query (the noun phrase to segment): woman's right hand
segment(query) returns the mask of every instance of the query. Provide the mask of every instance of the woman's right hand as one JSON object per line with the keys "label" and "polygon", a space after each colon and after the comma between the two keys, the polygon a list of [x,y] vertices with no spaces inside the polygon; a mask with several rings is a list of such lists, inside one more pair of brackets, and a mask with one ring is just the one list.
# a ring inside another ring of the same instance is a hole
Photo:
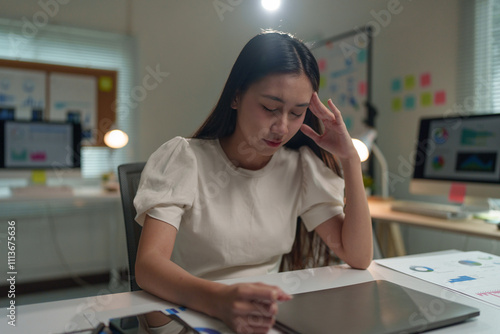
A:
{"label": "woman's right hand", "polygon": [[284,292],[277,286],[272,286],[261,283],[239,283],[241,284],[228,285],[223,287],[221,293],[216,316],[225,322],[230,328],[238,333],[267,333],[272,327],[275,321],[275,317],[278,311],[278,302],[283,301],[290,300],[292,297]]}

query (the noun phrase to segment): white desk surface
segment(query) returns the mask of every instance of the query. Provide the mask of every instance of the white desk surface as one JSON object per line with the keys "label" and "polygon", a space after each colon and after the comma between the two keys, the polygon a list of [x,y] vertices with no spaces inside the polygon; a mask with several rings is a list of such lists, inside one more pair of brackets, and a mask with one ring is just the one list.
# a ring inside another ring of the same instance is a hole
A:
{"label": "white desk surface", "polygon": [[[434,333],[498,333],[500,312],[499,308],[467,296],[452,292],[439,286],[423,281],[372,263],[367,270],[356,270],[343,266],[328,267],[275,274],[257,277],[249,277],[224,281],[228,283],[243,282],[254,282],[258,281],[280,286],[284,291],[291,294],[359,283],[380,279],[388,280],[397,284],[443,298],[475,307],[480,309],[480,316],[460,324],[432,331]],[[0,310],[0,333],[61,333],[66,330],[80,328],[87,328],[90,322],[106,321],[112,317],[124,316],[154,310],[166,309],[176,306],[159,299],[143,291],[132,292],[115,294],[22,306],[16,307],[16,327],[8,326],[7,309]]]}
{"label": "white desk surface", "polygon": [[119,191],[106,191],[99,187],[78,187],[72,188],[70,187],[66,188],[71,190],[69,194],[65,191],[58,191],[58,189],[67,189],[63,187],[50,187],[40,186],[39,190],[34,186],[35,191],[33,193],[27,192],[21,196],[17,196],[13,195],[10,189],[5,187],[0,188],[0,203],[3,202],[7,203],[16,202],[43,201],[71,201],[77,199],[82,199],[84,200],[93,199],[101,201],[106,200],[114,200],[112,201],[120,200],[120,195]]}

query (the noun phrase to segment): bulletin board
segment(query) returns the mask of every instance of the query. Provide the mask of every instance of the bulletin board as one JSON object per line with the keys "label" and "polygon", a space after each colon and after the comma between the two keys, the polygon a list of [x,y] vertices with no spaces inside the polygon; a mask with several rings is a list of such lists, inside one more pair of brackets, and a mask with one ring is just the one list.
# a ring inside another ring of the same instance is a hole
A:
{"label": "bulletin board", "polygon": [[18,61],[0,59],[0,108],[14,110],[14,119],[19,120],[68,121],[81,123],[83,135],[82,145],[91,146],[105,146],[103,139],[104,135],[114,123],[116,118],[117,84],[117,71]]}
{"label": "bulletin board", "polygon": [[330,97],[342,113],[344,121],[351,136],[357,137],[364,132],[366,124],[374,127],[374,110],[371,106],[371,78],[372,40],[370,28],[363,28],[317,42],[312,48],[312,52],[317,59],[320,72],[320,83],[318,95],[325,104]]}

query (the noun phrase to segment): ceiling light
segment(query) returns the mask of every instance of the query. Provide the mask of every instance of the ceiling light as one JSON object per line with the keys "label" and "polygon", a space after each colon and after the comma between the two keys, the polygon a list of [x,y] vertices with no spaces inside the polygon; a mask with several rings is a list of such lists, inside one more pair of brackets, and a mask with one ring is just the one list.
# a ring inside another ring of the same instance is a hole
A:
{"label": "ceiling light", "polygon": [[279,8],[281,3],[281,0],[261,0],[261,3],[264,8],[269,11],[273,11]]}

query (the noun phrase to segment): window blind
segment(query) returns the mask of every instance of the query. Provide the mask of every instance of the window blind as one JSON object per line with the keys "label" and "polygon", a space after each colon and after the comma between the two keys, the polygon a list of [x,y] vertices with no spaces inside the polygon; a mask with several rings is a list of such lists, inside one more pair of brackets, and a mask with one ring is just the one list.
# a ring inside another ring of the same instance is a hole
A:
{"label": "window blind", "polygon": [[103,147],[82,147],[82,178],[96,178],[112,169],[116,172],[116,167],[122,163],[134,161],[136,129],[135,104],[130,102],[130,93],[134,76],[134,43],[132,38],[125,35],[59,26],[43,25],[38,22],[20,21],[0,18],[0,58],[15,60],[56,64],[72,66],[114,70],[118,71],[116,126],[126,132],[129,136],[129,145],[110,154],[109,148]]}
{"label": "window blind", "polygon": [[458,67],[457,94],[457,104],[462,106],[461,111],[468,113],[500,113],[500,0],[462,0],[460,7],[459,36]]}

